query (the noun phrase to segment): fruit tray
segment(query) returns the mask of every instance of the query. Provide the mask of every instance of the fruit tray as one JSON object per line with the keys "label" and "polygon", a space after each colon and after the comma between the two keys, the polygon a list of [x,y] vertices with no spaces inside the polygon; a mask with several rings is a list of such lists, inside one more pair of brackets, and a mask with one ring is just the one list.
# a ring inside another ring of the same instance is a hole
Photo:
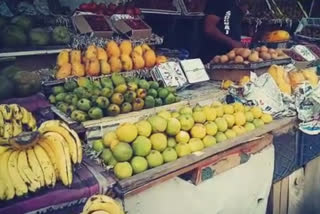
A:
{"label": "fruit tray", "polygon": [[266,67],[273,65],[278,65],[289,64],[292,62],[291,58],[286,58],[282,59],[274,60],[269,60],[261,62],[256,63],[242,64],[223,64],[209,63],[206,65],[206,69],[213,70],[221,69],[232,70],[254,70]]}
{"label": "fruit tray", "polygon": [[313,42],[320,42],[320,18],[303,18],[300,22],[295,32],[295,35],[297,38],[307,40]]}

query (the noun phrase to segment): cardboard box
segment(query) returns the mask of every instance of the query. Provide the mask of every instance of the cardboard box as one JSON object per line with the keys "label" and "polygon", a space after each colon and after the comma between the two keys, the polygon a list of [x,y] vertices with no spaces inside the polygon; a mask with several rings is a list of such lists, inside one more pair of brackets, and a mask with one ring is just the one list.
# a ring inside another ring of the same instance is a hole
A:
{"label": "cardboard box", "polygon": [[110,22],[107,17],[103,16],[104,15],[85,14],[82,15],[77,15],[72,17],[72,20],[73,24],[77,30],[81,34],[92,33],[92,32],[98,37],[111,38],[113,34],[113,31]]}
{"label": "cardboard box", "polygon": [[139,39],[148,38],[151,36],[152,32],[152,28],[141,19],[125,19],[127,20],[123,20],[115,21],[113,24],[114,26],[120,33],[125,34],[130,38],[133,39]]}

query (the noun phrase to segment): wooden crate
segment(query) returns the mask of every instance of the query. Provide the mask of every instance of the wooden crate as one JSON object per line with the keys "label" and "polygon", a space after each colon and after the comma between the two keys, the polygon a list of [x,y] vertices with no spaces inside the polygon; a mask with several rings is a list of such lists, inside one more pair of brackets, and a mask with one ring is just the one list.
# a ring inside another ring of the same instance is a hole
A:
{"label": "wooden crate", "polygon": [[234,148],[223,152],[213,156],[203,161],[201,165],[192,171],[192,182],[197,185],[208,179],[210,179],[217,175],[222,173],[248,161],[251,155],[257,153],[261,151],[269,145],[272,144],[273,136],[269,134],[264,135],[246,143]]}
{"label": "wooden crate", "polygon": [[[271,123],[264,126],[260,128],[244,134],[236,138],[230,139],[211,147],[207,148],[200,152],[180,158],[177,160],[146,171],[123,180],[119,181],[115,189],[118,194],[122,196],[127,196],[134,195],[145,190],[150,188],[157,184],[158,184],[196,169],[204,165],[205,161],[207,166],[214,161],[206,162],[209,159],[218,154],[222,154],[229,150],[248,143],[248,141],[252,141],[252,139],[255,139],[272,131],[280,128],[296,121],[295,117],[290,118],[285,118],[280,120],[276,120]],[[244,147],[242,150],[242,152],[250,154],[248,148]]]}

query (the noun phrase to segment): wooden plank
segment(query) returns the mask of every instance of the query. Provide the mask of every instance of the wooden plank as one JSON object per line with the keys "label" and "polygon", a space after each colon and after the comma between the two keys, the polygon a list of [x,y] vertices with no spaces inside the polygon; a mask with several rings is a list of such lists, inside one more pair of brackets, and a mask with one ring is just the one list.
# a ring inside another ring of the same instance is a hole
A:
{"label": "wooden plank", "polygon": [[272,188],[272,214],[280,214],[280,207],[281,193],[280,195],[281,191],[281,181],[280,181],[276,183],[275,183]]}
{"label": "wooden plank", "polygon": [[122,191],[126,192],[139,187],[154,180],[176,171],[183,168],[187,167],[207,158],[212,156],[218,153],[237,146],[243,144],[249,140],[255,137],[260,136],[267,133],[280,128],[288,124],[296,121],[295,116],[290,118],[285,118],[280,120],[276,120],[271,123],[264,126],[260,128],[244,134],[236,138],[225,141],[207,149],[203,150],[203,152],[190,155],[181,158],[171,163],[168,163],[158,167],[151,169],[127,179],[120,181],[119,184],[122,190]]}
{"label": "wooden plank", "polygon": [[288,207],[288,214],[300,214],[302,211],[303,194],[304,184],[304,170],[302,167],[294,172],[289,176],[289,188]]}
{"label": "wooden plank", "polygon": [[280,203],[280,214],[289,214],[287,213],[288,203],[288,192],[289,178],[287,177],[283,179],[282,178],[281,182]]}

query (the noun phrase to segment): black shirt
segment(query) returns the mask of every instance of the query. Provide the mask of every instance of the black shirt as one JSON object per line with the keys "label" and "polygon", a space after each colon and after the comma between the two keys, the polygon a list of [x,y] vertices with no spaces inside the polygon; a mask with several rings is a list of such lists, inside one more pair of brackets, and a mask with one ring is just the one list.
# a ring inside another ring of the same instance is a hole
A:
{"label": "black shirt", "polygon": [[[235,0],[208,0],[205,12],[206,15],[215,15],[221,18],[217,26],[220,31],[234,40],[241,41],[241,27],[242,13],[239,7],[235,4]],[[215,55],[219,55],[227,53],[231,49],[226,44],[222,43],[211,38],[206,35],[204,37],[201,54],[202,54],[202,61],[205,63],[209,62]]]}

